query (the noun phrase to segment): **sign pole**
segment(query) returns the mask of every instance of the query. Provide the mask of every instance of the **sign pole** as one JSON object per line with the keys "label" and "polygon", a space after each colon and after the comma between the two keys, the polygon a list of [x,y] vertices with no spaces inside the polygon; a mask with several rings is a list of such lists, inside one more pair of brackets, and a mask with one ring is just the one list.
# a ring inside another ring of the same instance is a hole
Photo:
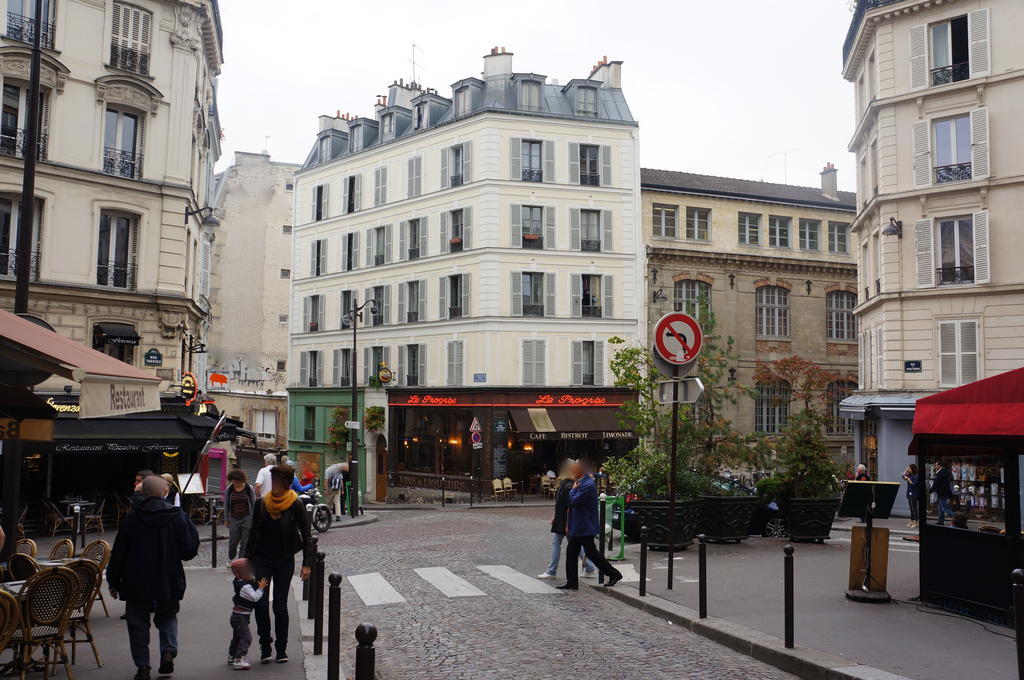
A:
{"label": "sign pole", "polygon": [[667,589],[672,591],[674,582],[673,573],[676,503],[677,451],[679,401],[678,397],[679,383],[679,370],[677,366],[673,370],[673,391],[670,466],[669,492],[670,498],[670,510],[668,520],[668,544]]}

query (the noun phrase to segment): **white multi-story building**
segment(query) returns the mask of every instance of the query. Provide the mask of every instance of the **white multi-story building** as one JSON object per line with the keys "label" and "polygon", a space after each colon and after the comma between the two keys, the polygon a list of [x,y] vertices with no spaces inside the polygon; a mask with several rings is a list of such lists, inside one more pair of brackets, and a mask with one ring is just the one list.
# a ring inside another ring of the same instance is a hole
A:
{"label": "white multi-story building", "polygon": [[[1024,138],[1019,132],[1024,114],[1024,49],[1016,30],[1024,23],[1024,5],[1018,0],[860,0],[844,48],[844,77],[855,84],[857,123],[850,147],[858,158],[858,215],[851,228],[859,267],[860,394],[846,400],[844,408],[856,421],[857,454],[880,480],[898,480],[907,463],[915,401],[924,396],[1024,365],[1024,280],[1019,260],[1024,248],[1024,234],[1019,227],[1024,198]],[[964,504],[990,511],[1001,506],[984,493]],[[897,504],[906,508],[902,493]]]}
{"label": "white multi-story building", "polygon": [[[496,475],[532,472],[558,456],[560,434],[568,425],[543,421],[533,443],[523,435],[537,427],[515,408],[543,398],[590,394],[609,405],[608,338],[636,340],[642,315],[638,265],[639,213],[638,129],[621,92],[621,62],[601,61],[587,77],[561,85],[540,74],[514,72],[511,53],[496,48],[485,56],[482,78],[468,77],[453,84],[450,99],[414,83],[394,82],[376,104],[374,118],[321,116],[318,140],[303,169],[296,174],[291,356],[292,402],[291,450],[323,453],[329,405],[350,403],[352,332],[345,317],[354,302],[374,298],[376,311],[363,317],[358,336],[358,385],[375,385],[379,367],[388,366],[396,376],[388,394],[391,452],[369,461],[376,472],[403,472]],[[484,425],[480,449],[470,449],[469,425],[474,417]],[[596,456],[609,447],[588,432],[589,454]],[[597,429],[613,429],[614,416]],[[521,439],[502,434],[517,430]]]}

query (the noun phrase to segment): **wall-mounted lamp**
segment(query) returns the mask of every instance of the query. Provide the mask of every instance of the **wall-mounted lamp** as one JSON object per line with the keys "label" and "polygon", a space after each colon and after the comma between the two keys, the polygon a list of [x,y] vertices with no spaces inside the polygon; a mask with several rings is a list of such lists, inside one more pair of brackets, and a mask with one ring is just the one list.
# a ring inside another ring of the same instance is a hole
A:
{"label": "wall-mounted lamp", "polygon": [[903,225],[902,221],[898,220],[891,216],[890,219],[889,224],[884,227],[880,233],[884,236],[890,236],[894,235],[901,239],[903,234],[902,229]]}
{"label": "wall-mounted lamp", "polygon": [[736,382],[736,368],[730,367],[728,370],[729,377],[728,380],[731,384]]}
{"label": "wall-mounted lamp", "polygon": [[665,301],[668,299],[663,290],[664,289],[659,289],[653,293],[652,297],[652,301],[656,303],[659,302]]}
{"label": "wall-mounted lamp", "polygon": [[811,293],[813,282],[810,280],[805,280],[806,291],[809,296]]}
{"label": "wall-mounted lamp", "polygon": [[215,208],[207,206],[193,210],[186,206],[184,217],[185,217],[184,225],[188,225],[188,218],[194,215],[199,216],[202,226],[215,227],[220,226],[220,221],[213,213]]}
{"label": "wall-mounted lamp", "polygon": [[730,289],[734,289],[735,285],[735,280],[736,276],[733,272],[728,275]]}

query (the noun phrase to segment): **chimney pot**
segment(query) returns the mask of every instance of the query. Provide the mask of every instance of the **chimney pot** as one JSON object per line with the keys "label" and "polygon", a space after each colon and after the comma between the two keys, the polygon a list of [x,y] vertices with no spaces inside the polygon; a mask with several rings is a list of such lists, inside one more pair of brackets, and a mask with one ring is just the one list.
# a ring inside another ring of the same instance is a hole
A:
{"label": "chimney pot", "polygon": [[824,197],[833,200],[838,200],[837,171],[833,163],[828,162],[821,173],[821,192]]}

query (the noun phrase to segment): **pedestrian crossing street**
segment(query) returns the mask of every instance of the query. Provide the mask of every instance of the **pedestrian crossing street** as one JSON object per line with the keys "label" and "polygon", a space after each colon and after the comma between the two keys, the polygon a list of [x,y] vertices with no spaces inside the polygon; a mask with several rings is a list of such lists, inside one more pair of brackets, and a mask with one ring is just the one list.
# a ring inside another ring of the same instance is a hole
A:
{"label": "pedestrian crossing street", "polygon": [[[555,595],[563,593],[551,584],[563,582],[561,578],[543,581],[506,565],[476,565],[476,569],[488,576],[495,592],[507,585],[520,592],[530,595]],[[346,580],[367,607],[406,603],[407,598],[378,571],[348,576]],[[489,593],[445,567],[438,566],[412,569],[414,573],[446,598],[461,598],[486,597]],[[632,564],[624,562],[615,565],[623,575],[622,583],[639,582],[639,576]]]}

